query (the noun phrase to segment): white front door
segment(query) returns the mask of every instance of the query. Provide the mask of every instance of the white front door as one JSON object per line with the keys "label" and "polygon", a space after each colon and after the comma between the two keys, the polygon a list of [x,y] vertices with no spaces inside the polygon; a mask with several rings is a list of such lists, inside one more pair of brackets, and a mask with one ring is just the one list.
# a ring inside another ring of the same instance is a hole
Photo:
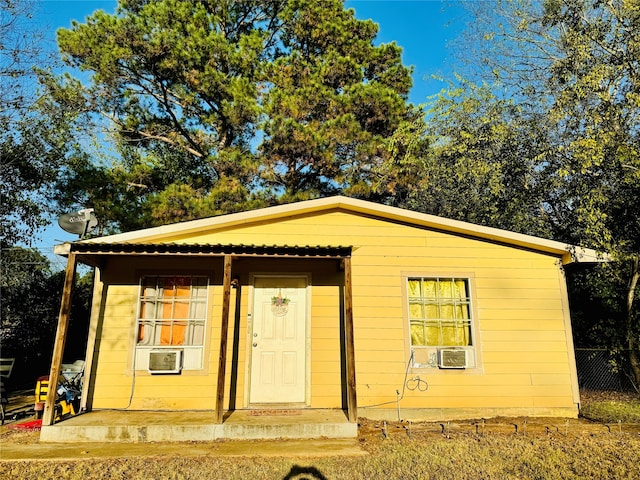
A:
{"label": "white front door", "polygon": [[306,370],[306,277],[256,277],[254,284],[253,329],[251,340],[251,365],[250,404],[276,403],[280,404],[305,402]]}

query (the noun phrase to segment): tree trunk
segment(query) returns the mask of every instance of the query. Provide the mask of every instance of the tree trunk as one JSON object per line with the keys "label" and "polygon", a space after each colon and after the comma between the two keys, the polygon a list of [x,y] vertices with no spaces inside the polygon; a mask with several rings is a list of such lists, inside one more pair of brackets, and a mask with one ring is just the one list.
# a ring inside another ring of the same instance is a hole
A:
{"label": "tree trunk", "polygon": [[639,346],[637,340],[637,334],[635,327],[633,306],[635,297],[635,292],[640,278],[639,259],[639,255],[634,255],[631,263],[632,269],[628,286],[626,312],[627,318],[627,344],[629,351],[629,358],[635,390],[640,392],[640,361]]}

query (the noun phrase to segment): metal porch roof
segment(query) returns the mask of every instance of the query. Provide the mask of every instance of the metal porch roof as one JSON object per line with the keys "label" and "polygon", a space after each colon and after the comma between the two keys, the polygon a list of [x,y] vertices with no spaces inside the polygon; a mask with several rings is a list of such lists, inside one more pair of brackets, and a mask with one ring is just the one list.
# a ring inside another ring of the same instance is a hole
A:
{"label": "metal porch roof", "polygon": [[351,256],[352,247],[348,246],[272,245],[214,244],[159,243],[155,244],[126,243],[89,243],[75,242],[63,245],[56,253],[62,254],[75,253],[83,255],[196,255],[221,255],[266,257],[325,258],[342,258]]}

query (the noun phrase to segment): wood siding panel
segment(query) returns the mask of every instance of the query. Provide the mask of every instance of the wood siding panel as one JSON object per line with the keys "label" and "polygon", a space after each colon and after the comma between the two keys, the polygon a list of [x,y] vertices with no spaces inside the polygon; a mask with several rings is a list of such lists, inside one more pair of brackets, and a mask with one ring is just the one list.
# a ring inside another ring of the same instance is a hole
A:
{"label": "wood siding panel", "polygon": [[481,318],[480,323],[482,331],[528,331],[534,329],[537,331],[558,331],[565,332],[564,324],[557,319],[553,320],[544,319],[526,320],[522,320],[515,321],[510,319],[506,320],[498,320]]}
{"label": "wood siding panel", "polygon": [[326,340],[339,341],[340,337],[340,333],[337,326],[330,328],[321,328],[317,327],[311,329],[311,333],[312,341],[319,340]]}
{"label": "wood siding panel", "polygon": [[341,373],[341,365],[339,361],[333,360],[312,360],[312,371],[318,373],[328,373],[333,374],[339,376]]}
{"label": "wood siding panel", "polygon": [[510,329],[509,325],[513,323],[526,322],[530,324],[534,324],[542,320],[551,322],[558,325],[554,328],[565,328],[562,324],[562,311],[549,311],[541,318],[540,312],[529,311],[527,310],[523,311],[512,309],[499,310],[495,309],[490,310],[480,308],[480,319],[486,318],[490,320],[501,321],[504,325],[501,329]]}
{"label": "wood siding panel", "polygon": [[493,330],[484,330],[482,336],[485,347],[488,342],[527,342],[542,343],[550,341],[553,342],[566,342],[564,330],[494,330]]}
{"label": "wood siding panel", "polygon": [[[192,243],[310,245],[352,245],[354,338],[358,403],[363,406],[391,401],[385,408],[395,410],[396,391],[405,391],[402,407],[458,408],[531,407],[571,407],[571,389],[562,295],[559,289],[558,259],[549,255],[349,213],[334,211],[250,224],[171,240]],[[470,276],[475,295],[472,300],[479,333],[477,340],[479,369],[457,372],[434,369],[409,369],[408,378],[417,375],[429,381],[429,392],[408,391],[405,386],[409,348],[405,287],[406,277],[415,275]],[[340,350],[340,273],[326,273],[319,263],[311,269],[311,310],[310,329],[311,407],[323,408],[342,406],[342,364]],[[106,395],[110,387],[118,394],[108,393],[115,403],[120,394],[128,399],[131,377],[117,373],[126,372],[137,298],[137,285],[123,286],[108,292],[101,349],[100,391]],[[209,371],[216,372],[219,338],[220,286],[213,295],[213,320],[209,325]],[[215,374],[189,378],[198,394],[182,394],[184,407],[201,404],[201,395],[213,397],[216,378]],[[245,327],[250,298],[245,294],[242,298],[238,373],[240,382],[244,381],[247,336]],[[154,391],[166,402],[173,401],[152,378],[136,387],[136,396],[149,399]],[[246,272],[269,272],[274,263],[242,259]],[[241,382],[236,393],[238,402],[243,398],[243,388]]]}
{"label": "wood siding panel", "polygon": [[543,356],[553,352],[567,352],[566,341],[558,341],[532,342],[528,341],[514,342],[497,342],[483,341],[483,352],[506,352],[513,351],[516,345],[518,352],[526,354]]}
{"label": "wood siding panel", "polygon": [[520,351],[517,345],[512,347],[510,351],[483,351],[483,360],[486,365],[495,363],[499,364],[510,363],[539,364],[556,364],[560,366],[567,363],[568,353],[566,351],[547,352],[535,355],[530,352],[524,352]]}
{"label": "wood siding panel", "polygon": [[484,363],[484,371],[486,375],[497,375],[517,373],[540,374],[564,374],[569,375],[570,369],[567,361],[565,366],[558,363],[541,363],[537,362],[531,363],[525,363],[521,362],[517,363],[510,363],[506,362],[498,363]]}
{"label": "wood siding panel", "polygon": [[[95,353],[97,357],[96,372],[93,382],[93,408],[125,408],[129,403],[133,385],[135,385],[130,409],[210,409],[214,408],[216,375],[202,373],[217,370],[217,362],[214,366],[208,357],[204,359],[205,370],[184,372],[179,375],[151,375],[144,370],[136,370],[135,378],[132,374],[132,362],[135,337],[135,326],[139,287],[139,275],[133,275],[129,269],[133,267],[136,272],[145,273],[150,264],[149,259],[129,260],[126,266],[120,260],[108,264],[113,268],[104,274],[105,282],[106,299],[100,319],[101,325],[101,335],[97,342]],[[157,261],[153,264],[155,274],[180,273],[189,273],[174,266],[167,270],[159,269]],[[210,318],[207,325],[209,332],[205,334],[207,343],[211,343],[210,329],[217,326],[219,331],[219,321],[214,321]],[[209,296],[209,313],[220,310],[212,303],[213,286]],[[217,356],[217,347],[209,349]],[[181,396],[176,392],[185,392]]]}
{"label": "wood siding panel", "polygon": [[375,340],[383,339],[391,341],[399,340],[406,341],[407,339],[404,330],[404,325],[399,325],[395,328],[391,328],[390,326],[385,326],[384,328],[380,328],[370,325],[360,325],[356,322],[356,327],[361,327],[361,331],[355,337],[356,349],[361,348],[362,342],[366,342],[370,340],[377,341]]}
{"label": "wood siding panel", "polygon": [[[335,285],[312,285],[311,290],[311,317],[310,326],[311,330],[310,375],[310,404],[316,408],[340,408],[342,404],[342,399],[340,343],[340,288]],[[337,283],[337,279],[328,280],[318,276],[317,281],[332,281]]]}

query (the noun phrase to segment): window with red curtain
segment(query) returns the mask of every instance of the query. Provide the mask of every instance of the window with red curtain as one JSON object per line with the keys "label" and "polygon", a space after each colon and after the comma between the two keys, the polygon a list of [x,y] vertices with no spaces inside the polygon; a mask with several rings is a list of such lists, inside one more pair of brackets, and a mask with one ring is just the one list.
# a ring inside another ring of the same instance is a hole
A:
{"label": "window with red curtain", "polygon": [[174,346],[178,345],[193,346],[203,346],[206,311],[208,278],[198,276],[146,276],[141,279],[140,302],[137,333],[137,344],[141,346]]}

